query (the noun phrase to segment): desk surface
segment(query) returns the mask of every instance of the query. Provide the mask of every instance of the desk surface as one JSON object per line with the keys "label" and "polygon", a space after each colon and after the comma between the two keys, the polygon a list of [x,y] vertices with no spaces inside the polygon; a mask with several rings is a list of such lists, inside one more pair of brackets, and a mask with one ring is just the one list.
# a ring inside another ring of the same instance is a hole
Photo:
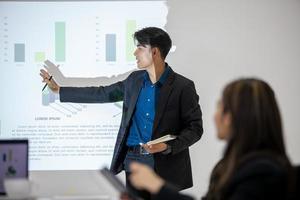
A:
{"label": "desk surface", "polygon": [[45,197],[33,197],[25,198],[27,197],[21,198],[23,197],[17,198],[14,197],[14,198],[6,196],[0,196],[0,200],[109,200],[113,199],[106,195],[101,195],[97,196],[63,196]]}

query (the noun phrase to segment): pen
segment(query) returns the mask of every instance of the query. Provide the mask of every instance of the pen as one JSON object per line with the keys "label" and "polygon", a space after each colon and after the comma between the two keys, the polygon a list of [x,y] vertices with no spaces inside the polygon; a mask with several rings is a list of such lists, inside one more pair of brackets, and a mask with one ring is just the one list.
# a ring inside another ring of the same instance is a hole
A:
{"label": "pen", "polygon": [[[45,89],[48,84],[46,83],[42,89],[42,91]],[[53,76],[51,75],[49,79],[50,82]],[[46,67],[45,64],[44,67]],[[56,66],[59,67],[59,65]]]}
{"label": "pen", "polygon": [[[46,88],[47,84],[48,83],[46,83],[43,88],[42,91]],[[50,82],[53,76],[50,76],[49,80]]]}

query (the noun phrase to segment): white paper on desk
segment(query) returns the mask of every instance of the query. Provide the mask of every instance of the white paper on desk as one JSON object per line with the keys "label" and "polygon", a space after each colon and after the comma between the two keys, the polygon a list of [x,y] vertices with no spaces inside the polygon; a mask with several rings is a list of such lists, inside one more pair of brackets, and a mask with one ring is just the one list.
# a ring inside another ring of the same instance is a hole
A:
{"label": "white paper on desk", "polygon": [[151,145],[160,143],[165,142],[176,139],[177,137],[178,136],[168,134],[168,135],[163,136],[154,140],[150,141],[145,144],[150,145]]}

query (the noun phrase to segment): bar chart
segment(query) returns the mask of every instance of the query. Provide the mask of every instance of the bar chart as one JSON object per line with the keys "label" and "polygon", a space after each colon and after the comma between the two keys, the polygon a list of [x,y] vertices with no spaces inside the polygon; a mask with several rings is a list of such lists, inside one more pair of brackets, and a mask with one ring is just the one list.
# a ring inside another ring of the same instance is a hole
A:
{"label": "bar chart", "polygon": [[[55,45],[54,43],[55,49],[55,61],[58,62],[65,62],[66,48],[66,36],[65,32],[66,30],[65,26],[66,26],[65,22],[56,22],[54,23],[55,41]],[[14,46],[14,62],[19,63],[26,62],[25,57],[26,52],[25,49],[25,43],[15,43]],[[46,59],[46,52],[42,51],[37,51],[32,54],[33,58],[34,58],[34,62],[39,63],[43,63]],[[6,25],[8,26],[8,22]],[[8,19],[8,17],[5,18]],[[8,60],[5,61],[8,62]]]}
{"label": "bar chart", "polygon": [[[54,44],[53,42],[54,50],[54,61],[62,63],[62,62],[66,62],[66,53],[67,49],[66,45],[67,41],[66,36],[66,22],[58,21],[60,22],[54,22],[52,26],[54,31]],[[118,37],[119,33],[99,33],[99,29],[96,29],[96,39],[95,43],[99,44],[102,39],[99,37],[104,37],[105,39],[104,43],[105,47],[105,62],[116,62],[118,58],[117,59],[117,48],[121,47],[116,42],[123,37]],[[118,50],[119,51],[126,56],[123,62],[132,62],[136,59],[133,54],[135,47],[133,40],[133,35],[136,30],[137,32],[137,24],[136,20],[124,20],[125,28],[125,48]],[[13,52],[13,62],[18,63],[26,62],[25,56],[26,54],[27,45],[31,45],[32,44],[18,43],[14,43]],[[30,54],[29,54],[32,58],[35,63],[41,63],[45,61],[51,54],[50,52],[45,52],[45,50],[38,49]],[[96,61],[99,61],[100,59],[99,53],[96,52]],[[8,45],[4,47],[6,51],[5,55],[8,55]],[[96,45],[97,50],[101,49],[102,47]],[[9,60],[7,58],[2,62],[8,62]],[[9,41],[3,41],[4,44],[8,44],[8,42]],[[8,27],[8,22],[4,24]],[[7,19],[9,17],[4,17]],[[95,24],[98,26],[98,23]],[[8,30],[7,28],[4,30]]]}

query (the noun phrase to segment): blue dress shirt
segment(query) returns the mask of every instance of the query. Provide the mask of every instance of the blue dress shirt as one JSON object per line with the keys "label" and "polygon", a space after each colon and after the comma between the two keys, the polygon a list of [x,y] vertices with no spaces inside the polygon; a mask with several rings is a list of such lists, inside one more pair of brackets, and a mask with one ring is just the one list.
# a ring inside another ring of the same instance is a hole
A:
{"label": "blue dress shirt", "polygon": [[147,72],[145,72],[144,77],[143,85],[139,94],[136,105],[131,124],[127,141],[127,146],[132,146],[139,145],[139,143],[146,143],[151,140],[153,124],[154,123],[155,111],[156,104],[158,100],[160,89],[165,82],[168,76],[170,68],[167,64],[165,69],[159,80],[153,85],[151,81]]}

